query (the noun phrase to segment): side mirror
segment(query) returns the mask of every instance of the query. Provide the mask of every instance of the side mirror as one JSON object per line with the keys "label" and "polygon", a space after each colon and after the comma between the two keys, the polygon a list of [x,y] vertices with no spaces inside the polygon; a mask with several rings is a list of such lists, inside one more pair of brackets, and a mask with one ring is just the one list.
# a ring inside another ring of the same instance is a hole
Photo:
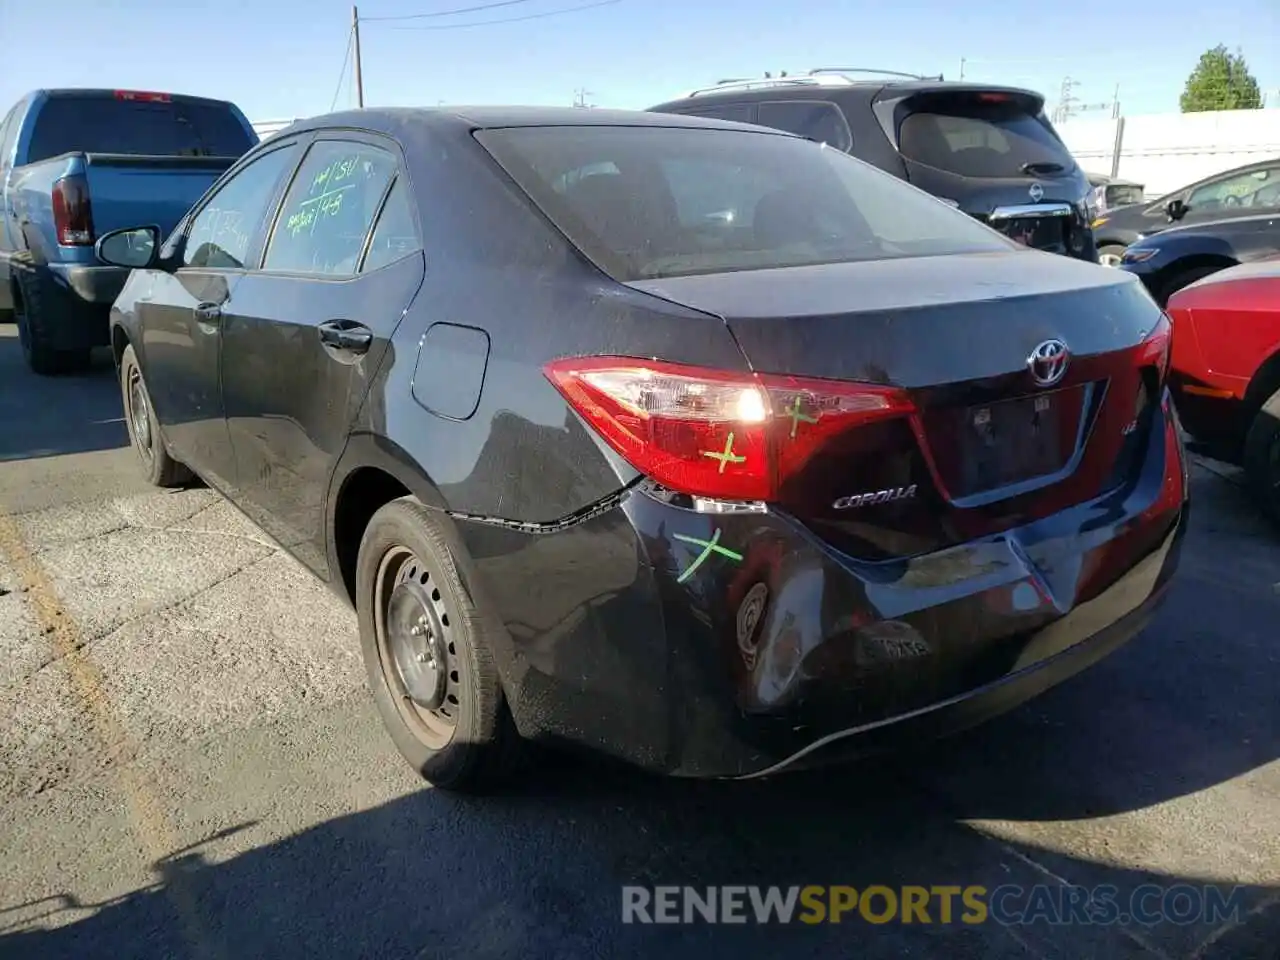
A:
{"label": "side mirror", "polygon": [[159,228],[154,225],[113,230],[98,239],[95,245],[95,254],[100,261],[109,265],[134,269],[144,269],[156,266],[159,261],[159,251],[161,240]]}
{"label": "side mirror", "polygon": [[1184,218],[1190,209],[1182,198],[1174,198],[1167,203],[1165,211],[1170,221],[1176,222]]}

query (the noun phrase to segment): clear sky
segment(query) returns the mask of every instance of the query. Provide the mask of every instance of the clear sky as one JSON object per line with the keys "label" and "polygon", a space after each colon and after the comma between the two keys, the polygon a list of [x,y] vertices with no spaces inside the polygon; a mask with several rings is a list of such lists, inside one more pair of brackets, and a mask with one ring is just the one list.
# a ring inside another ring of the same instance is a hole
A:
{"label": "clear sky", "polygon": [[[959,76],[961,58],[966,58],[965,78],[1032,86],[1054,103],[1065,75],[1079,81],[1072,94],[1085,103],[1109,101],[1118,82],[1123,112],[1130,114],[1177,110],[1177,95],[1200,53],[1218,42],[1241,49],[1273,106],[1280,108],[1280,0],[1232,0],[1213,4],[1184,0],[1127,5],[1108,0],[1071,0],[1057,4],[915,0],[618,0],[560,15],[545,15],[602,0],[511,0],[494,10],[410,20],[374,20],[475,6],[495,0],[365,0],[360,9],[366,105],[421,105],[477,103],[571,104],[581,88],[597,106],[641,108],[725,77],[824,66],[860,66]],[[232,99],[255,121],[320,114],[333,104],[349,33],[351,4],[335,0],[54,0],[48,4],[0,0],[0,102],[4,109],[30,88],[93,86],[175,91]],[[336,99],[339,107],[355,103],[349,78]],[[518,17],[525,19],[483,26],[458,26]]]}

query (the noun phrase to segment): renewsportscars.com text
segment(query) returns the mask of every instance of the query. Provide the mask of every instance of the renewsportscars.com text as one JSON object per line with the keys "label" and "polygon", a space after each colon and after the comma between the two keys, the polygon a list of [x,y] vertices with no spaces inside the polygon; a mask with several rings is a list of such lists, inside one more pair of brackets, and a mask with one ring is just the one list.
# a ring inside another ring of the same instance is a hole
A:
{"label": "renewsportscars.com text", "polygon": [[704,887],[672,886],[626,886],[622,888],[622,919],[624,923],[665,924],[764,924],[864,922],[874,924],[981,924],[1026,925],[1040,923],[1056,925],[1090,925],[1218,922],[1239,919],[1245,912],[1245,889],[1183,884],[1168,886],[1145,884],[1125,893],[1110,884],[1091,887],[1046,885],[1004,885],[992,888],[978,885],[886,886],[734,886]]}

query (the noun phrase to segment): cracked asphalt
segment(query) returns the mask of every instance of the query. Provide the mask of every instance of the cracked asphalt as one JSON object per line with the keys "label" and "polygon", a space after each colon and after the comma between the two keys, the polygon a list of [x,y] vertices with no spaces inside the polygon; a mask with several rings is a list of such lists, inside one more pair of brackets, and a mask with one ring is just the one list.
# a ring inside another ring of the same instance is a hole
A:
{"label": "cracked asphalt", "polygon": [[[524,786],[506,795],[467,802],[424,788],[393,752],[366,697],[352,614],[234,510],[205,488],[155,493],[137,479],[109,360],[81,378],[37,379],[23,368],[11,327],[0,326],[0,862],[0,956],[18,958],[387,958],[766,957],[1273,958],[1280,957],[1280,545],[1248,503],[1230,466],[1200,461],[1193,470],[1193,522],[1178,579],[1164,611],[1144,635],[1087,673],[978,731],[905,757],[761,783],[696,783],[656,780],[588,761],[546,757]],[[1022,885],[1116,887],[1122,900],[1142,884],[1241,887],[1237,914],[1213,923],[871,924],[856,918],[822,926],[645,926],[620,923],[622,884]]]}

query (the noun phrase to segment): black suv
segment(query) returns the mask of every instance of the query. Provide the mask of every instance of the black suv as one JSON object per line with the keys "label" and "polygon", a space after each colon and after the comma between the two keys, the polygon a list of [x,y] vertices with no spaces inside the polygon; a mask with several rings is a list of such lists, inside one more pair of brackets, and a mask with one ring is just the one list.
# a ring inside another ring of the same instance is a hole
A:
{"label": "black suv", "polygon": [[[1097,253],[1090,226],[1093,216],[1090,182],[1043,113],[1044,97],[1032,91],[878,71],[823,67],[798,75],[725,81],[653,107],[649,111],[732,120],[781,129],[841,149],[959,207],[963,211],[1027,246],[1096,262]],[[857,79],[863,73],[876,74],[880,79]]]}

